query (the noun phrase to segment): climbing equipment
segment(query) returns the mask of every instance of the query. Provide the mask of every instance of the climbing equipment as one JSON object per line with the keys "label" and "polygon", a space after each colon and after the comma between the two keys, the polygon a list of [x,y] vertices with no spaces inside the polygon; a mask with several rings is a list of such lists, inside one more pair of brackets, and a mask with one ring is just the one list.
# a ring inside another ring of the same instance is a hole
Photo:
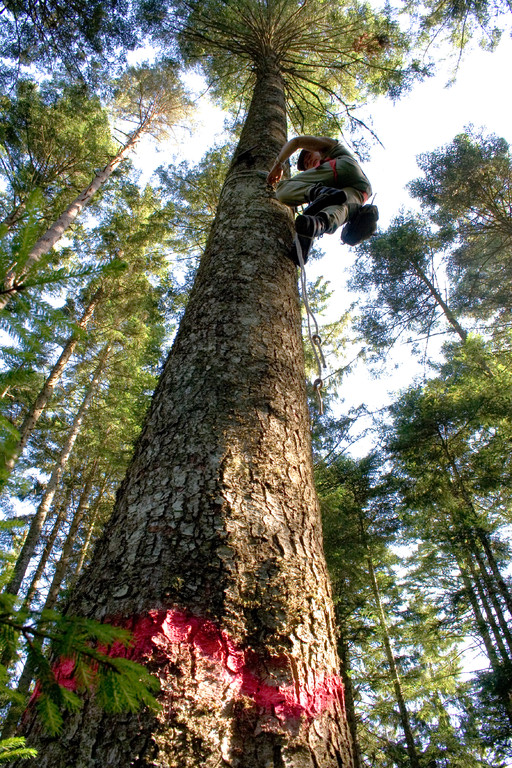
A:
{"label": "climbing equipment", "polygon": [[377,223],[379,216],[378,207],[373,204],[366,204],[361,206],[355,215],[350,218],[348,222],[344,225],[341,234],[341,241],[346,244],[353,246],[358,244],[368,239],[374,235],[377,229]]}
{"label": "climbing equipment", "polygon": [[[322,348],[322,341],[319,332],[319,327],[314,314],[312,311],[308,300],[304,258],[303,259],[302,250],[298,234],[296,234],[294,242],[299,261],[301,281],[301,291],[306,313],[309,337],[317,364],[318,376],[313,385],[318,401],[320,415],[323,415],[323,403],[321,391],[323,384],[322,373],[326,366],[325,359]],[[312,324],[314,324],[315,332],[312,332]]]}

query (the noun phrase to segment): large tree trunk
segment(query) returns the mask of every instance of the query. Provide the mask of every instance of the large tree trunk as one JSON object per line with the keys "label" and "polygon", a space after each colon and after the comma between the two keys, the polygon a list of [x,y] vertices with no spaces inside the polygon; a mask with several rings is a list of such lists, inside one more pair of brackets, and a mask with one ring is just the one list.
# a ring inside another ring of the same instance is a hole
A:
{"label": "large tree trunk", "polygon": [[76,588],[70,611],[98,619],[113,620],[135,629],[134,658],[142,659],[162,680],[162,714],[104,715],[89,701],[80,713],[70,716],[61,738],[39,742],[38,768],[150,768],[213,768],[221,765],[243,768],[354,768],[344,708],[329,583],[322,548],[320,515],[313,480],[296,269],[285,256],[292,242],[292,217],[266,186],[265,174],[287,136],[283,83],[277,68],[257,73],[254,97],[237,151],[222,192],[218,212],[180,329],[153,400],[152,407],[110,522]]}

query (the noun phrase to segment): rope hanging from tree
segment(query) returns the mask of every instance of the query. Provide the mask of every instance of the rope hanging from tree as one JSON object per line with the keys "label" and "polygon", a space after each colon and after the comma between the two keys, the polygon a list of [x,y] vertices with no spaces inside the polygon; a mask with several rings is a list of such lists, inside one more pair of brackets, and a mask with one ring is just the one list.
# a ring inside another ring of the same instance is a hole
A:
{"label": "rope hanging from tree", "polygon": [[[313,384],[318,402],[320,415],[323,415],[323,403],[321,391],[323,385],[322,370],[326,368],[325,358],[322,349],[322,341],[319,332],[319,327],[317,321],[308,301],[305,267],[300,242],[297,234],[295,237],[295,244],[300,266],[301,284],[301,288],[302,298],[305,305],[309,337],[316,361],[317,365],[318,375]],[[315,333],[312,332],[312,323],[315,328]]]}

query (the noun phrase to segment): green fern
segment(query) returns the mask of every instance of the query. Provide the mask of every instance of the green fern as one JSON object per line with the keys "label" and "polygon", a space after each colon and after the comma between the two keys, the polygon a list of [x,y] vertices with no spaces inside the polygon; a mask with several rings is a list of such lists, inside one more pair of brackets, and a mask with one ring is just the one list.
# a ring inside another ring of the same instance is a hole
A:
{"label": "green fern", "polygon": [[[62,730],[64,711],[75,712],[82,708],[82,694],[93,695],[98,704],[107,712],[116,713],[125,711],[134,712],[145,706],[157,711],[160,707],[154,695],[159,689],[159,682],[145,667],[124,657],[113,655],[112,646],[127,647],[132,643],[131,634],[125,629],[83,618],[64,616],[54,611],[17,611],[15,597],[5,594],[0,594],[0,649],[6,657],[15,655],[20,636],[24,639],[27,661],[32,665],[37,683],[35,706],[45,730],[55,736]],[[21,701],[9,687],[7,671],[0,664],[0,699],[11,702],[18,709]],[[69,664],[69,676],[66,682],[58,675],[59,663],[64,661]]]}
{"label": "green fern", "polygon": [[11,738],[0,740],[0,762],[6,762],[18,758],[28,758],[37,756],[37,750],[25,746],[25,739],[20,737]]}

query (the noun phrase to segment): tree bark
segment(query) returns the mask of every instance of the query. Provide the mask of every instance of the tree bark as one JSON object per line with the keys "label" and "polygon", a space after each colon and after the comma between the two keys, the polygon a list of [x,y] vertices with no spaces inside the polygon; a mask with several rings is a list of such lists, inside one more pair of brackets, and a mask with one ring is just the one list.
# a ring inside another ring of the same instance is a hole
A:
{"label": "tree bark", "polygon": [[330,589],[323,553],[319,507],[314,490],[296,269],[286,255],[291,245],[293,226],[290,211],[276,201],[264,179],[286,137],[284,86],[278,68],[258,69],[251,107],[221,195],[218,211],[181,326],[153,399],[152,407],[110,522],[76,588],[69,611],[97,619],[116,621],[134,630],[133,658],[141,660],[161,678],[161,714],[102,715],[89,700],[81,712],[68,717],[61,738],[39,741],[38,768],[123,768],[127,766],[166,768],[353,768],[351,741],[344,710]]}

